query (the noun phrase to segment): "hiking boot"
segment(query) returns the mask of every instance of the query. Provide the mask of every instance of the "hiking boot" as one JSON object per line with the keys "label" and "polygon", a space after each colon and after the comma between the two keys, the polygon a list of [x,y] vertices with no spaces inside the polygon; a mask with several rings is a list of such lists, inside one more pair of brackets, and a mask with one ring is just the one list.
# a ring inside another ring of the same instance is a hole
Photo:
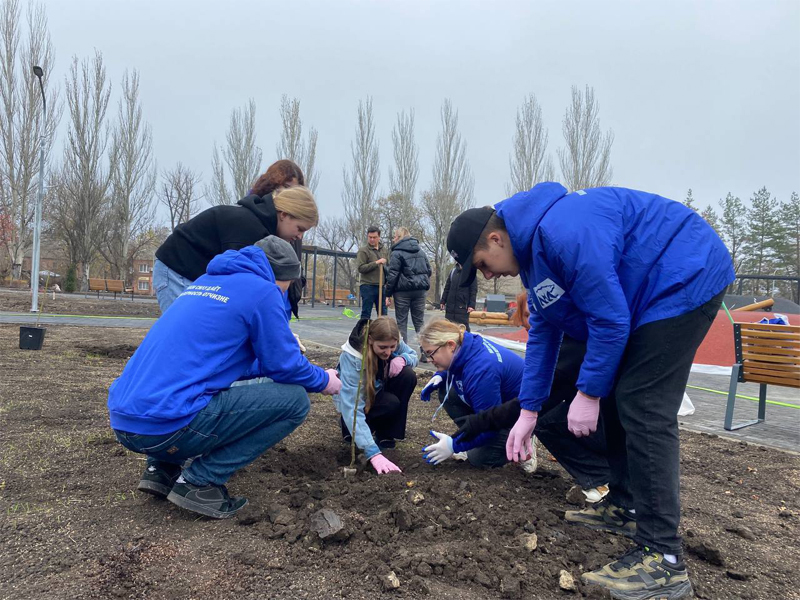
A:
{"label": "hiking boot", "polygon": [[167,497],[175,482],[181,473],[181,468],[179,465],[157,461],[149,464],[144,471],[137,487],[139,491],[163,498]]}
{"label": "hiking boot", "polygon": [[188,482],[176,483],[166,499],[182,508],[207,516],[218,519],[224,519],[233,517],[235,513],[247,504],[247,499],[243,497],[230,497],[224,485],[215,485],[197,486]]}
{"label": "hiking boot", "polygon": [[692,588],[683,558],[679,556],[675,564],[666,560],[663,554],[646,547],[639,546],[629,551],[618,560],[599,569],[582,575],[581,579],[584,584],[592,584],[601,586],[610,591],[612,598],[620,600],[645,600],[649,599],[676,600],[692,596]]}
{"label": "hiking boot", "polygon": [[613,504],[606,498],[580,511],[565,511],[565,520],[570,523],[579,524],[592,529],[618,534],[633,538],[636,533],[636,521],[635,514]]}

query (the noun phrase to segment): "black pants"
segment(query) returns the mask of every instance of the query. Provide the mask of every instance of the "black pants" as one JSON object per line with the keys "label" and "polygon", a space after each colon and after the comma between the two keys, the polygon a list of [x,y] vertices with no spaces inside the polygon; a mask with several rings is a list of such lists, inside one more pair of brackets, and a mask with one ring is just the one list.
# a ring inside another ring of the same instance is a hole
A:
{"label": "black pants", "polygon": [[407,339],[407,328],[409,308],[415,331],[417,335],[422,328],[424,323],[426,290],[415,290],[417,291],[399,292],[395,292],[394,296],[395,310],[395,315],[400,333],[405,342]]}
{"label": "black pants", "polygon": [[601,400],[611,478],[609,499],[619,506],[635,509],[637,517],[637,542],[664,553],[681,554],[681,539],[677,532],[680,518],[679,475],[679,433],[677,415],[687,383],[695,353],[716,317],[724,295],[724,291],[701,307],[684,315],[645,324],[631,334],[620,366],[613,396]]}
{"label": "black pants", "polygon": [[[474,467],[485,468],[501,467],[507,463],[506,450],[506,443],[510,429],[503,429],[496,432],[496,436],[486,444],[467,451],[468,460]],[[461,400],[453,387],[445,400],[444,409],[450,417],[459,427],[464,416],[476,413],[473,409]]]}
{"label": "black pants", "polygon": [[[388,379],[381,390],[377,394],[369,412],[365,415],[366,421],[379,445],[383,442],[405,438],[408,404],[417,383],[417,375],[411,367],[407,366],[395,377]],[[343,437],[349,439],[350,433],[343,420],[339,418]]]}
{"label": "black pants", "polygon": [[452,322],[465,325],[467,332],[470,332],[469,315],[465,310],[463,313],[460,312],[456,314],[450,313],[446,313],[445,316],[446,319]]}
{"label": "black pants", "polygon": [[577,392],[576,384],[586,350],[586,344],[565,336],[560,349],[553,382],[549,398],[543,405],[539,412],[535,434],[539,440],[581,487],[589,489],[610,483],[610,475],[602,417],[599,419],[597,432],[579,439],[569,432],[567,419],[569,407]]}
{"label": "black pants", "polygon": [[362,284],[360,287],[360,294],[362,303],[361,318],[370,318],[371,316],[373,305],[375,306],[375,311],[377,316],[389,314],[385,303],[386,297],[384,293],[383,298],[384,304],[379,315],[379,309],[378,305],[379,299],[379,285],[369,284]]}

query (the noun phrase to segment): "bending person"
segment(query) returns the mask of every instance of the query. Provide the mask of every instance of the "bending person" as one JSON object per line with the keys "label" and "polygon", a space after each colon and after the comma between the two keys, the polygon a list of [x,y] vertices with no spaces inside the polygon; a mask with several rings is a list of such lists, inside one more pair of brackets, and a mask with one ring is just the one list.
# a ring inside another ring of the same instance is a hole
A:
{"label": "bending person", "polygon": [[[225,485],[231,476],[289,434],[304,421],[310,407],[307,391],[335,394],[341,386],[335,371],[314,366],[302,355],[290,329],[284,305],[284,293],[290,282],[298,277],[301,266],[292,247],[284,240],[271,236],[241,250],[230,250],[210,261],[207,272],[177,298],[171,309],[155,322],[117,380],[110,386],[108,404],[111,425],[119,442],[129,450],[147,455],[147,465],[137,489],[164,498],[187,510],[215,518],[230,518],[248,502],[244,497],[230,497]],[[267,376],[271,381],[231,387],[234,381]],[[194,456],[190,466],[182,470],[183,462]]]}
{"label": "bending person", "polygon": [[[414,368],[418,364],[417,353],[401,340],[396,321],[388,316],[382,316],[371,322],[367,319],[360,319],[342,348],[338,368],[342,384],[341,392],[333,399],[341,416],[340,421],[343,437],[347,443],[351,441],[354,413],[356,412],[356,444],[378,473],[400,472],[399,468],[382,454],[381,449],[394,448],[396,440],[405,438],[408,403],[417,383],[417,377]],[[357,398],[363,358],[362,353],[366,323],[370,323],[364,376],[359,397]]]}

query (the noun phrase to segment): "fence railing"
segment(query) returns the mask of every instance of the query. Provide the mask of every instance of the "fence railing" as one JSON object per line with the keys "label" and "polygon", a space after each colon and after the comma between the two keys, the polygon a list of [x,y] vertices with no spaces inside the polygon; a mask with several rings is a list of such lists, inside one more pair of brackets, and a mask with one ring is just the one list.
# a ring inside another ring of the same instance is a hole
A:
{"label": "fence railing", "polygon": [[[739,295],[743,295],[745,291],[760,292],[758,295],[774,295],[774,292],[778,289],[777,282],[785,282],[789,285],[784,286],[789,293],[786,297],[796,303],[800,304],[800,277],[794,277],[777,275],[737,274],[736,279],[729,289],[730,293],[735,293]],[[773,282],[773,285],[767,290],[761,292],[758,281]],[[746,291],[745,287],[745,281],[752,281],[753,283]]]}
{"label": "fence railing", "polygon": [[[333,262],[332,285],[332,296],[330,299],[330,306],[336,309],[336,298],[338,270],[339,261],[343,259],[345,260],[356,259],[357,253],[340,251],[323,248],[316,246],[304,246],[302,248],[302,258],[301,263],[303,266],[302,273],[306,278],[306,285],[311,287],[311,294],[310,301],[313,309],[317,298],[317,270],[319,257],[331,257]],[[309,261],[311,261],[311,276],[309,279]]]}

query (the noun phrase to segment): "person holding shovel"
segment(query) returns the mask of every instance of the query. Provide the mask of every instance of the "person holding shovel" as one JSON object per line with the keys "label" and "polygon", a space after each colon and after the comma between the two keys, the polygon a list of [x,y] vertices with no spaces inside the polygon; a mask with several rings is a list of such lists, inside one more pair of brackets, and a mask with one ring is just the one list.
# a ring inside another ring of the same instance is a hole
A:
{"label": "person holding shovel", "polygon": [[678,531],[680,514],[678,413],[695,352],[720,309],[725,289],[735,278],[729,252],[712,228],[696,213],[677,202],[652,194],[623,188],[605,187],[568,192],[560,183],[543,183],[490,207],[469,209],[454,219],[447,237],[447,250],[463,267],[460,285],[469,285],[479,269],[486,278],[520,275],[529,295],[530,326],[520,398],[521,412],[508,437],[506,449],[509,460],[518,460],[530,452],[530,439],[542,405],[548,397],[563,333],[587,344],[573,400],[568,411],[568,430],[578,438],[594,433],[602,410],[610,472],[609,494],[601,503],[565,515],[569,522],[624,534],[635,521],[637,546],[616,561],[582,576],[583,582],[607,588],[615,598],[627,600],[661,597],[684,598],[692,593]]}
{"label": "person holding shovel", "polygon": [[[401,338],[396,321],[388,316],[383,316],[372,321],[360,319],[343,345],[337,369],[342,383],[341,391],[334,397],[334,403],[341,416],[340,422],[343,439],[350,444],[354,438],[356,446],[362,451],[378,474],[401,472],[399,468],[382,454],[381,450],[394,448],[396,440],[405,438],[408,403],[417,383],[417,377],[414,370],[418,363],[417,355]],[[365,341],[364,334],[368,324],[368,335]]]}
{"label": "person holding shovel", "polygon": [[367,233],[367,244],[359,249],[357,254],[356,263],[360,279],[360,293],[362,304],[361,319],[370,319],[372,308],[374,303],[377,316],[386,315],[387,311],[386,302],[387,298],[383,291],[383,284],[388,257],[388,249],[382,243],[380,238],[381,230],[376,226],[369,226]]}
{"label": "person holding shovel", "polygon": [[[111,425],[119,442],[127,449],[147,455],[147,465],[137,489],[164,498],[189,511],[219,519],[230,518],[247,503],[247,498],[230,496],[225,486],[229,478],[302,424],[311,406],[306,392],[337,393],[341,387],[336,371],[312,365],[302,354],[289,327],[283,295],[290,282],[299,276],[300,263],[290,243],[271,235],[252,246],[227,251],[211,260],[206,274],[198,278],[153,325],[119,377],[110,385],[108,403]],[[258,378],[270,378],[247,385],[233,383]],[[192,458],[191,465],[181,468],[186,460]]]}

